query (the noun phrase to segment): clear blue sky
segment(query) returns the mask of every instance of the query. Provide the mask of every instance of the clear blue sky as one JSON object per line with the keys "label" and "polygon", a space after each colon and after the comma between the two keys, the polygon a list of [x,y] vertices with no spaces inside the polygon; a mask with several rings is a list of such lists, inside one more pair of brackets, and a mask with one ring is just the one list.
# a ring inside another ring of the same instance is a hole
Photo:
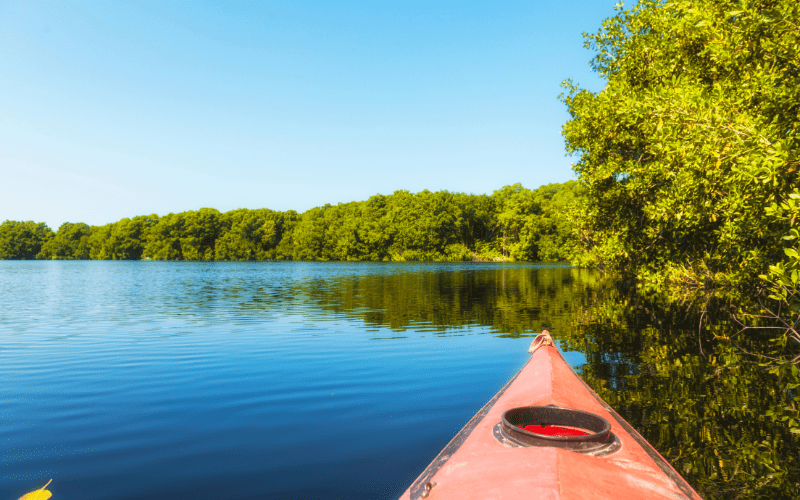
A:
{"label": "clear blue sky", "polygon": [[177,212],[211,206],[223,211],[244,207],[303,211],[318,205],[359,200],[401,189],[488,193],[517,181],[530,188],[574,178],[560,132],[568,114],[557,98],[562,80],[569,78],[594,91],[604,85],[589,69],[592,53],[582,47],[582,31],[597,31],[603,19],[613,15],[613,0],[492,2],[438,1],[250,2],[143,2],[0,0],[0,220],[36,220],[57,229],[63,221],[102,224],[141,214]]}

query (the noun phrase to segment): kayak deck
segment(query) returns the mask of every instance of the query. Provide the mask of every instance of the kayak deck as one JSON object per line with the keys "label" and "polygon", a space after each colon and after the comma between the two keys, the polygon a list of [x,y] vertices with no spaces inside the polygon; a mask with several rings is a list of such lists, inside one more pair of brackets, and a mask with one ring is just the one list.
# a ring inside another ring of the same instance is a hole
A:
{"label": "kayak deck", "polygon": [[[623,419],[590,389],[566,362],[552,342],[543,344],[537,336],[532,357],[497,395],[484,406],[451,441],[401,497],[402,500],[436,499],[482,500],[525,499],[645,499],[693,500],[701,498],[670,465]],[[502,439],[497,433],[504,412],[513,408],[549,405],[588,412],[607,420],[617,443],[607,454],[588,454],[550,446],[519,447]]]}

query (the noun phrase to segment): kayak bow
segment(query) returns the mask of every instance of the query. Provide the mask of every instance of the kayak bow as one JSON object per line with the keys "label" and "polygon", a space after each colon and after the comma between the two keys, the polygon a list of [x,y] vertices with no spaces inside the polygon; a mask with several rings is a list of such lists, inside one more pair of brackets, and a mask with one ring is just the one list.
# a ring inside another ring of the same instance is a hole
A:
{"label": "kayak bow", "polygon": [[530,347],[531,358],[507,384],[466,424],[401,497],[401,500],[438,499],[460,500],[565,499],[644,499],[699,500],[699,496],[652,446],[591,389],[572,369],[560,354],[546,330],[534,340]]}

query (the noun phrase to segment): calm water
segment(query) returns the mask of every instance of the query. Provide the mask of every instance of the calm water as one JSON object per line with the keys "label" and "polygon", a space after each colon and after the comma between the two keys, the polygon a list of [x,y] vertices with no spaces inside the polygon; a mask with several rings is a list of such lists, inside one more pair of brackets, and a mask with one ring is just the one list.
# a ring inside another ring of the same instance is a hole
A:
{"label": "calm water", "polygon": [[[54,478],[49,488],[57,499],[255,498],[350,499],[396,498],[460,428],[525,362],[531,334],[547,327],[557,335],[573,322],[592,274],[561,266],[469,264],[217,263],[99,262],[0,262],[0,499],[16,498]],[[566,358],[578,368],[587,358],[573,351]]]}
{"label": "calm water", "polygon": [[406,488],[468,420],[525,362],[531,336],[545,328],[551,331],[583,378],[657,448],[706,500],[800,498],[800,431],[797,427],[797,389],[786,381],[800,380],[800,369],[772,376],[740,350],[757,351],[765,341],[756,335],[731,335],[739,329],[726,315],[668,303],[619,289],[592,272],[567,267],[524,264],[221,263],[144,262],[0,262],[0,499],[14,499],[53,480],[50,489],[57,500],[146,498],[393,499]]}

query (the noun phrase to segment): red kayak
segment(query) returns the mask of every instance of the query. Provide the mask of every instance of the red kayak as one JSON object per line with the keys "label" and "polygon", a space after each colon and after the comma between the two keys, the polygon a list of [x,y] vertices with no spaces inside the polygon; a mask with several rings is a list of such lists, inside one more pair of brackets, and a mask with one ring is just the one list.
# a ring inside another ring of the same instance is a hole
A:
{"label": "red kayak", "polygon": [[546,330],[531,345],[531,359],[465,426],[442,451],[402,496],[401,500],[457,500],[563,499],[568,500],[609,499],[618,500],[637,499],[700,500],[699,496],[650,444],[583,382],[562,357]]}

